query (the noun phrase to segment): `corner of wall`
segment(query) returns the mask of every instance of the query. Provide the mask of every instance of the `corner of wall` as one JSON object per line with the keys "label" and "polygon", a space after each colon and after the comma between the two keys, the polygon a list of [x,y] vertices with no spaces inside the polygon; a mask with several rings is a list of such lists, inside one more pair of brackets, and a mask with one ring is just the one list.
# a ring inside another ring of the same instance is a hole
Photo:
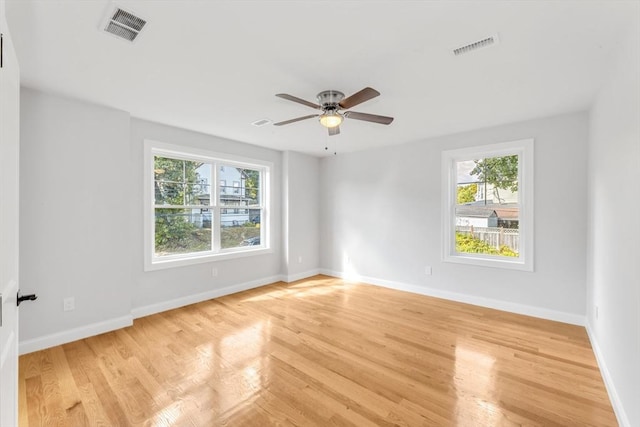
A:
{"label": "corner of wall", "polygon": [[608,367],[600,346],[594,333],[591,325],[591,321],[587,319],[585,327],[599,368],[616,417],[620,426],[626,427],[631,425],[628,417],[615,386],[613,378]]}

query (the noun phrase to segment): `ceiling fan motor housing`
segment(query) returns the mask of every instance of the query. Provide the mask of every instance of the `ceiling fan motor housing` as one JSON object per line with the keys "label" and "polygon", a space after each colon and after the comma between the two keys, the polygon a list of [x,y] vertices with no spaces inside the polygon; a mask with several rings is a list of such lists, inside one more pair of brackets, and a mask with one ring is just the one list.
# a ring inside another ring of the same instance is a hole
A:
{"label": "ceiling fan motor housing", "polygon": [[335,111],[339,109],[339,102],[344,99],[345,95],[341,92],[333,90],[326,90],[319,93],[317,97],[318,102],[324,111]]}

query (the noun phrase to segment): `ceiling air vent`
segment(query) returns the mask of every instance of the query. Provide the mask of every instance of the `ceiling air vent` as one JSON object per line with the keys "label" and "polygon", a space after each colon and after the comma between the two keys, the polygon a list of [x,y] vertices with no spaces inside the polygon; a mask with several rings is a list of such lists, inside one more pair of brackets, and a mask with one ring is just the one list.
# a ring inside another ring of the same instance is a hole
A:
{"label": "ceiling air vent", "polygon": [[104,31],[120,38],[133,42],[138,36],[140,32],[146,24],[146,20],[139,17],[130,12],[124,10],[120,8],[116,7],[106,18],[102,27]]}
{"label": "ceiling air vent", "polygon": [[453,55],[457,56],[468,53],[472,51],[491,46],[499,43],[499,39],[497,35],[494,35],[487,37],[460,47],[453,49]]}
{"label": "ceiling air vent", "polygon": [[261,119],[251,123],[254,126],[260,127],[268,124],[272,123],[271,120],[267,119]]}

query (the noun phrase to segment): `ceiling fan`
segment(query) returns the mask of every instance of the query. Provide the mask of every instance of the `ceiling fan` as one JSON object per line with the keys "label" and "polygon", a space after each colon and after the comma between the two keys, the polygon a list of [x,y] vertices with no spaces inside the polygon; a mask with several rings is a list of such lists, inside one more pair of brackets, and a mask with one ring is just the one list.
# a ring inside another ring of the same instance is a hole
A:
{"label": "ceiling fan", "polygon": [[388,125],[394,120],[394,118],[385,116],[349,111],[342,112],[339,110],[347,110],[353,107],[380,95],[378,91],[370,87],[366,87],[358,92],[346,98],[342,92],[331,90],[327,90],[320,92],[317,96],[318,103],[313,103],[288,94],[276,94],[276,96],[284,99],[302,104],[322,111],[318,114],[309,115],[275,123],[274,126],[281,126],[315,117],[319,117],[320,123],[327,128],[330,136],[340,134],[340,125],[345,118],[353,119]]}

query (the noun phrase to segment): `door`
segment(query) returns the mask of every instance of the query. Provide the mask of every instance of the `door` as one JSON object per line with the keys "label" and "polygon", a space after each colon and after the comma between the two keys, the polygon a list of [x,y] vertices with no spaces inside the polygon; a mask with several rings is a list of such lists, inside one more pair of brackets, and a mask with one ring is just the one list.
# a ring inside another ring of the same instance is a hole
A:
{"label": "door", "polygon": [[0,360],[0,427],[17,426],[18,382],[18,310],[17,306],[18,278],[18,221],[19,198],[18,192],[19,152],[19,72],[16,58],[5,18],[5,1],[0,1],[0,180],[0,291],[1,295]]}

